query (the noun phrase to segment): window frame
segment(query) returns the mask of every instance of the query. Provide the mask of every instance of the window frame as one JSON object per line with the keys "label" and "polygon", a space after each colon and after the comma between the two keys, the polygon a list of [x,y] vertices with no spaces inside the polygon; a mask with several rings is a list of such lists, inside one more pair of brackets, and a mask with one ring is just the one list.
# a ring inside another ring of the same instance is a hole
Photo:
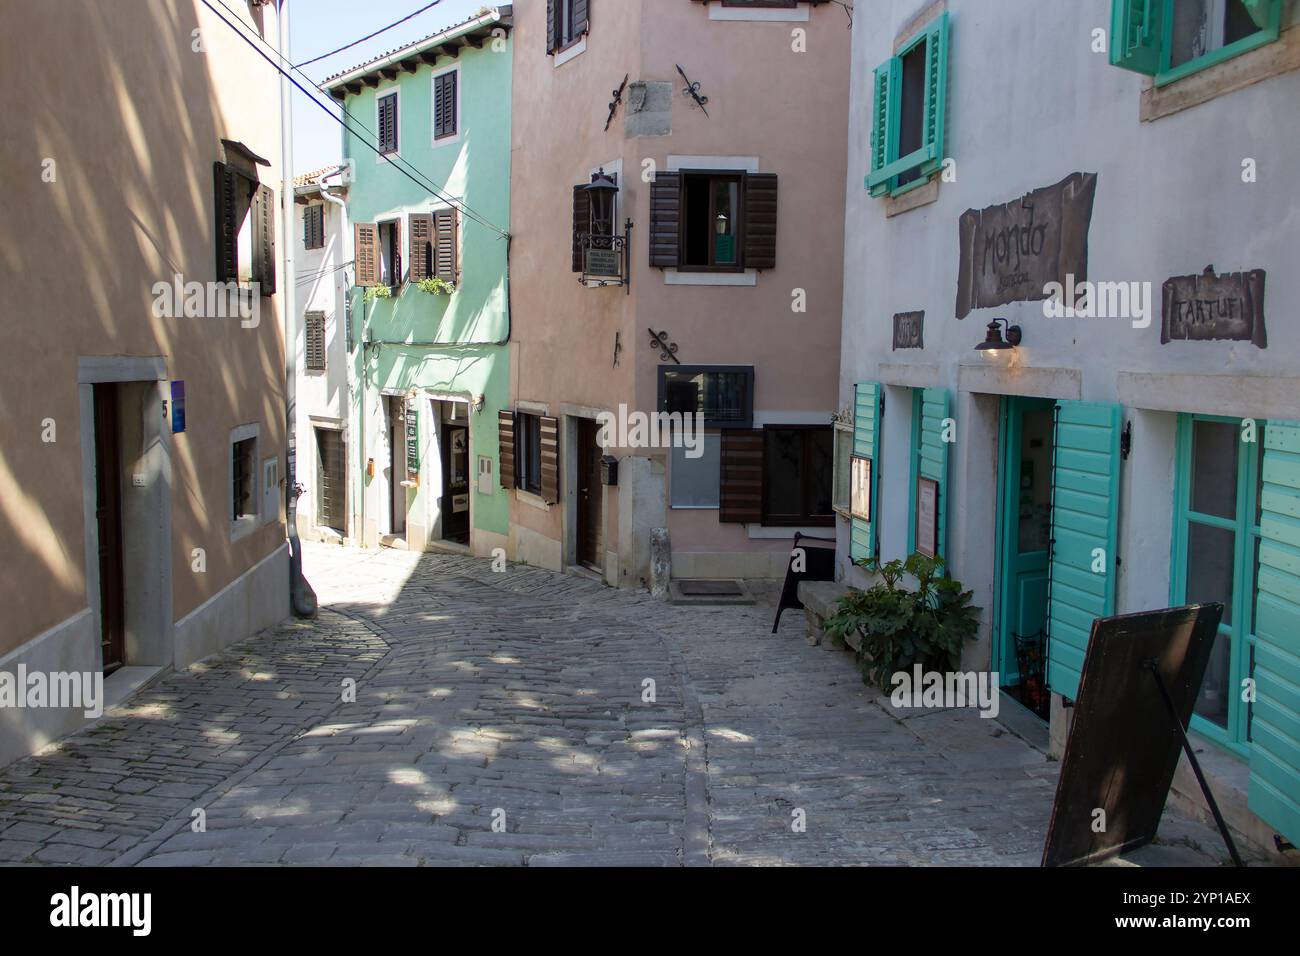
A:
{"label": "window frame", "polygon": [[[227,457],[228,469],[227,491],[228,497],[228,514],[230,522],[230,541],[237,541],[252,533],[262,522],[261,495],[259,471],[260,457],[260,424],[246,424],[232,429],[229,436]],[[236,497],[236,483],[239,479],[235,456],[238,447],[248,444],[247,454],[250,464],[248,477],[247,498],[250,510],[243,512],[238,511],[239,502]]]}
{"label": "window frame", "polygon": [[[680,176],[680,212],[677,272],[743,274],[748,269],[745,261],[746,211],[748,170],[707,169],[683,169],[677,171]],[[687,179],[708,179],[708,215],[711,226],[718,185],[721,181],[737,184],[736,205],[733,218],[733,237],[735,241],[735,262],[730,264],[716,264],[716,244],[711,230],[709,234],[709,264],[703,265],[686,263],[687,189]]]}
{"label": "window frame", "polygon": [[669,373],[710,374],[739,374],[745,377],[745,396],[743,417],[736,419],[723,419],[704,417],[703,424],[706,429],[749,429],[753,427],[754,387],[754,366],[728,365],[692,365],[660,364],[657,373],[657,410],[662,413],[667,413],[667,377]]}
{"label": "window frame", "polygon": [[832,510],[845,520],[852,520],[852,461],[855,456],[855,430],[852,424],[838,420],[833,423],[834,435],[833,457],[834,469],[832,491]]}
{"label": "window frame", "polygon": [[[1251,624],[1258,595],[1256,557],[1262,530],[1258,518],[1259,447],[1263,444],[1267,420],[1255,419],[1255,443],[1241,440],[1241,430],[1245,419],[1183,412],[1177,420],[1174,503],[1171,552],[1170,605],[1177,606],[1187,602],[1188,548],[1189,528],[1192,523],[1233,532],[1234,542],[1231,620],[1221,622],[1218,633],[1229,638],[1228,718],[1226,728],[1194,712],[1191,727],[1214,742],[1243,757],[1250,755],[1251,706],[1241,700],[1241,681],[1253,675],[1253,661],[1257,637]],[[1237,466],[1235,515],[1232,519],[1195,511],[1191,507],[1194,426],[1198,421],[1233,425],[1236,432]]]}
{"label": "window frame", "polygon": [[[403,284],[403,273],[404,259],[402,254],[403,232],[400,217],[375,222],[377,242],[377,285],[385,285],[395,293]],[[391,227],[393,239],[391,244],[393,259],[388,283],[384,282],[385,226]]]}
{"label": "window frame", "polygon": [[[831,464],[834,470],[833,424],[798,424],[772,423],[763,425],[763,485],[761,505],[761,527],[782,527],[811,528],[834,527],[836,519],[834,507],[834,485],[832,476],[831,508],[827,515],[811,515],[811,436],[816,433],[829,432],[832,439]],[[801,514],[793,516],[774,516],[770,510],[770,494],[772,486],[767,467],[769,444],[772,435],[783,430],[802,433],[800,482]]]}
{"label": "window frame", "polygon": [[1173,14],[1175,0],[1158,0],[1162,5],[1162,14],[1159,65],[1154,81],[1157,86],[1164,86],[1278,40],[1281,32],[1281,21],[1284,4],[1277,0],[1271,4],[1268,25],[1247,36],[1174,67],[1172,63],[1173,51],[1172,47],[1174,19]]}
{"label": "window frame", "polygon": [[[543,415],[525,410],[515,410],[515,466],[514,470],[515,486],[517,490],[536,496],[541,497],[541,426]],[[536,468],[532,467],[534,457],[536,461]]]}

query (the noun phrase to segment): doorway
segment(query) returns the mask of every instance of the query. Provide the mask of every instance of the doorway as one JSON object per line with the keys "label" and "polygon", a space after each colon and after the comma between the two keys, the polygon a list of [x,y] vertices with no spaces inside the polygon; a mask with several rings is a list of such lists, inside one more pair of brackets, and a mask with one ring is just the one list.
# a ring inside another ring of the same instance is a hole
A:
{"label": "doorway", "polygon": [[471,459],[467,404],[458,402],[444,402],[442,406],[444,410],[441,431],[440,451],[443,480],[443,493],[440,499],[442,536],[445,541],[466,545],[470,544],[470,481],[468,469]]}
{"label": "doorway", "polygon": [[406,460],[405,403],[402,396],[384,396],[385,405],[386,431],[388,447],[388,521],[389,535],[395,539],[405,536],[407,511]]}
{"label": "doorway", "polygon": [[347,454],[342,432],[338,429],[316,427],[317,481],[316,526],[332,529],[342,535],[346,534],[347,517],[346,510],[346,470]]}
{"label": "doorway", "polygon": [[97,532],[100,594],[100,642],[102,667],[105,677],[125,664],[126,612],[123,560],[123,522],[121,489],[122,467],[119,399],[117,384],[104,383],[93,385],[95,464],[95,516]]}
{"label": "doorway", "polygon": [[601,448],[598,442],[598,425],[594,419],[578,418],[577,422],[576,441],[577,512],[576,517],[576,557],[579,565],[603,574],[603,562],[600,557],[602,542],[603,489],[600,477]]}
{"label": "doorway", "polygon": [[1042,719],[1048,719],[1050,698],[1046,685],[1046,634],[1052,516],[1052,474],[1055,404],[1051,399],[1008,397],[1003,399],[1000,433],[1001,459],[999,497],[1000,570],[996,589],[999,605],[996,664],[1001,676],[1002,689]]}

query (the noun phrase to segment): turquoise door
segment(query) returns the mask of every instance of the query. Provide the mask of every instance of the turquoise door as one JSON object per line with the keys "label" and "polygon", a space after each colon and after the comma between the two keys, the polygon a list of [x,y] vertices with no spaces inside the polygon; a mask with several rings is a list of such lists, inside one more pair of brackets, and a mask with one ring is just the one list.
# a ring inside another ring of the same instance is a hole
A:
{"label": "turquoise door", "polygon": [[[999,668],[1002,686],[1032,710],[1047,711],[1044,685],[1042,635],[1046,627],[1051,506],[1051,477],[1054,403],[1050,400],[1011,397],[1004,399],[1001,428],[999,604]],[[1021,675],[1021,659],[1027,661],[1029,674]]]}

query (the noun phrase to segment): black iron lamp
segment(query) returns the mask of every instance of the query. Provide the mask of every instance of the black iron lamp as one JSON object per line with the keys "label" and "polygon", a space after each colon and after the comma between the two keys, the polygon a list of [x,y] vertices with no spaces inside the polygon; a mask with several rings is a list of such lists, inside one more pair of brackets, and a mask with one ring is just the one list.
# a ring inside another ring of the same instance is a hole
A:
{"label": "black iron lamp", "polygon": [[593,175],[591,183],[585,187],[589,196],[591,216],[591,230],[593,236],[609,237],[613,235],[614,211],[615,201],[618,191],[617,184],[601,168],[597,174]]}
{"label": "black iron lamp", "polygon": [[[1019,346],[1022,340],[1022,331],[1019,326],[1010,324],[1006,318],[996,318],[988,324],[985,339],[974,348],[990,357]],[[1003,323],[1006,327],[1006,335],[1004,339],[999,323]]]}

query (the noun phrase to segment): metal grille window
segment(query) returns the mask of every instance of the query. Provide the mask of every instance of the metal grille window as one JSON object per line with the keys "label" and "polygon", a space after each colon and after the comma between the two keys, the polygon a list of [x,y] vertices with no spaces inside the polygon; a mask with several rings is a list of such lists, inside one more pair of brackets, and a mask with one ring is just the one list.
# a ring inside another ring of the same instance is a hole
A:
{"label": "metal grille window", "polygon": [[232,443],[232,474],[233,478],[232,497],[232,518],[237,521],[241,518],[255,514],[255,472],[256,438],[250,438]]}
{"label": "metal grille window", "polygon": [[323,312],[308,312],[305,317],[306,361],[306,367],[308,371],[326,371],[326,318]]}

